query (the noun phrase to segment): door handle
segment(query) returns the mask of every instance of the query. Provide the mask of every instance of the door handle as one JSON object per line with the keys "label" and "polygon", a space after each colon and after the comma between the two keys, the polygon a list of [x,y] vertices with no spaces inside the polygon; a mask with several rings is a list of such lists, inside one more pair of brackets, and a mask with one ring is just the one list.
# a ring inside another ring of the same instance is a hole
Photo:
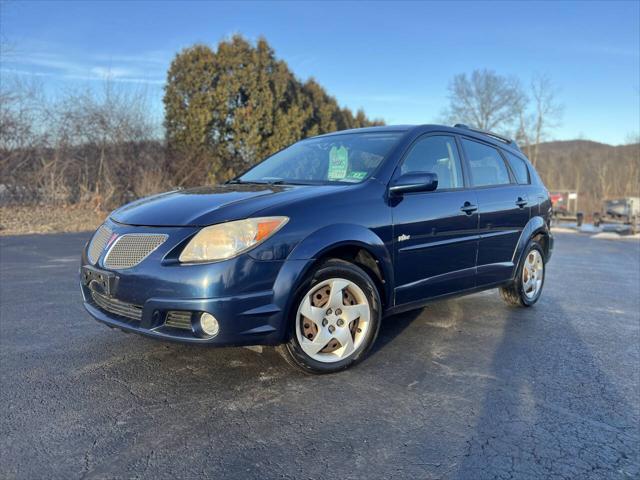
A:
{"label": "door handle", "polygon": [[523,208],[528,204],[527,200],[519,196],[515,203],[518,207]]}
{"label": "door handle", "polygon": [[477,205],[474,205],[467,201],[466,201],[460,209],[462,211],[468,215],[470,215],[478,209]]}

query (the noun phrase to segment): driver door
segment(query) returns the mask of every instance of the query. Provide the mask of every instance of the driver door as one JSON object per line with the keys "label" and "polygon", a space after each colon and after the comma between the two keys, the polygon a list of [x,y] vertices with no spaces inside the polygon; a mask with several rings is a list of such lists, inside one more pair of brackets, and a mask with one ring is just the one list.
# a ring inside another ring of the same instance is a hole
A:
{"label": "driver door", "polygon": [[395,277],[395,304],[400,305],[473,288],[476,281],[476,257],[478,249],[478,212],[475,192],[465,188],[465,178],[455,137],[437,134],[421,137],[412,145],[396,172],[395,177],[408,173],[429,172],[438,174],[438,186],[435,191],[407,193],[398,198],[391,198],[391,209],[393,217]]}

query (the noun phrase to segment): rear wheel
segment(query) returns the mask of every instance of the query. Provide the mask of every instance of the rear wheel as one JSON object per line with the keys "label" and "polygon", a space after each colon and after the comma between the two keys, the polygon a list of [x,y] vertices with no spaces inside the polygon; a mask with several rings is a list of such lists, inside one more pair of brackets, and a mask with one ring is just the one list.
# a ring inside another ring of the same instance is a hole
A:
{"label": "rear wheel", "polygon": [[535,241],[531,241],[528,247],[527,253],[520,265],[516,276],[516,280],[510,286],[500,288],[500,292],[504,301],[510,305],[527,307],[531,306],[537,302],[541,295],[544,284],[545,274],[545,269],[544,254],[541,245]]}
{"label": "rear wheel", "polygon": [[291,364],[309,373],[329,373],[345,369],[363,359],[377,337],[380,321],[380,302],[377,290],[373,282],[366,272],[354,265],[340,260],[330,260],[315,271],[310,280],[300,291],[291,324],[290,339],[280,350]]}

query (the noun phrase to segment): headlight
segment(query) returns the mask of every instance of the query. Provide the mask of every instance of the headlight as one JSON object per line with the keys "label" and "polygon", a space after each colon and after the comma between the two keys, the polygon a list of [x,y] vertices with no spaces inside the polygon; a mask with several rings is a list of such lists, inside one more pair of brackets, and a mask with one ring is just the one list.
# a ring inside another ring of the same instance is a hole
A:
{"label": "headlight", "polygon": [[194,236],[184,249],[179,258],[180,262],[188,263],[214,261],[228,259],[237,255],[257,245],[271,236],[287,223],[289,217],[261,217],[219,224],[204,228]]}

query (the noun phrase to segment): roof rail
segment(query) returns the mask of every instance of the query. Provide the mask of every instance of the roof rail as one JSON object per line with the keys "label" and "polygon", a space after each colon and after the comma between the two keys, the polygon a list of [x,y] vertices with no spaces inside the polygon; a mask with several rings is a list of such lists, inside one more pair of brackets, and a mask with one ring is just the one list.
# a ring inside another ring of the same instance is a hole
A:
{"label": "roof rail", "polygon": [[466,129],[471,131],[489,136],[509,145],[513,146],[519,149],[518,145],[515,141],[511,139],[492,132],[470,127],[465,124],[455,124],[454,127],[457,128]]}

